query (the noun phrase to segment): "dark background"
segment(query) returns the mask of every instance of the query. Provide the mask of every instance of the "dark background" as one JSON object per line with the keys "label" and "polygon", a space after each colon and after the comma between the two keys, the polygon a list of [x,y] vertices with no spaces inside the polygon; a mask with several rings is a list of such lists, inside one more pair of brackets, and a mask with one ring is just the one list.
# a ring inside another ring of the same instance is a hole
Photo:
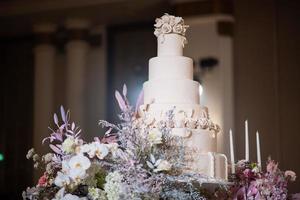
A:
{"label": "dark background", "polygon": [[[0,116],[0,153],[4,154],[5,159],[0,164],[0,199],[20,199],[21,192],[29,185],[35,184],[33,180],[32,163],[24,157],[33,144],[34,82],[34,61],[33,48],[37,43],[37,36],[32,32],[32,28],[35,23],[51,21],[60,25],[68,17],[82,17],[87,18],[97,24],[104,24],[107,32],[106,50],[107,66],[106,71],[107,83],[105,87],[106,113],[97,117],[113,120],[117,111],[112,100],[114,90],[126,82],[130,88],[140,85],[147,79],[147,67],[148,59],[156,55],[156,43],[152,33],[152,25],[155,18],[166,12],[182,16],[204,16],[218,14],[225,14],[232,15],[235,19],[233,32],[234,46],[234,103],[236,132],[243,132],[243,122],[247,117],[251,122],[250,129],[257,129],[266,133],[262,137],[263,144],[262,149],[264,158],[271,154],[273,158],[279,161],[282,169],[293,169],[300,175],[300,135],[299,131],[300,107],[300,2],[296,0],[261,0],[229,1],[213,0],[191,1],[125,1],[104,1],[98,0],[74,1],[28,0],[6,0],[0,2],[0,65],[1,69],[0,78],[1,83]],[[236,134],[237,157],[242,159],[244,139],[242,134]],[[65,38],[60,36],[55,43],[60,51],[64,53]],[[290,192],[300,192],[300,180],[290,186]],[[137,94],[135,90],[130,98],[134,99]],[[57,104],[54,111],[58,110],[59,104]],[[255,146],[255,141],[252,141],[251,146]]]}

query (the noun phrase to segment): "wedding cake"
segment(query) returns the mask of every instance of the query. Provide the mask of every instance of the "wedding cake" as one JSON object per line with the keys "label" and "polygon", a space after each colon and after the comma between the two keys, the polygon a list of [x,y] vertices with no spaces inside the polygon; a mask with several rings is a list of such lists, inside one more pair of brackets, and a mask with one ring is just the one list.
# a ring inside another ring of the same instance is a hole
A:
{"label": "wedding cake", "polygon": [[140,106],[139,113],[142,116],[147,116],[152,119],[154,124],[162,120],[166,112],[173,109],[174,113],[174,123],[169,125],[172,130],[172,134],[182,137],[187,150],[186,157],[187,158],[186,171],[198,172],[209,177],[216,179],[227,179],[227,159],[224,154],[216,153],[217,149],[217,134],[220,130],[219,126],[212,122],[209,116],[207,108],[200,105],[200,95],[199,90],[200,84],[193,80],[193,59],[183,56],[183,49],[187,41],[185,37],[185,33],[188,26],[184,24],[184,20],[180,17],[177,17],[166,14],[160,18],[156,19],[155,30],[154,34],[157,38],[157,57],[149,59],[149,80],[145,82],[143,86],[144,94],[144,104]]}

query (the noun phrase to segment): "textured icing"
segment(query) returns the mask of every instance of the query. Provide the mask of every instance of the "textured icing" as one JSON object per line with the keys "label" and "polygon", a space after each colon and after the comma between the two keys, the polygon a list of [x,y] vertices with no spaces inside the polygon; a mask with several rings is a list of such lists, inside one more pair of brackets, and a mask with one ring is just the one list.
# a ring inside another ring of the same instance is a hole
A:
{"label": "textured icing", "polygon": [[[175,104],[176,106],[169,104],[148,104],[140,106],[139,111],[140,116],[150,118],[151,121],[159,121],[164,120],[165,116],[171,109],[174,115],[173,124],[169,124],[168,128],[187,128],[181,130],[183,131],[196,129],[199,130],[210,130],[214,132],[214,133],[218,133],[220,129],[218,125],[214,123],[209,117],[208,112],[206,107],[195,107],[196,109],[192,109],[192,106],[187,106],[190,104]],[[186,135],[186,133],[181,133],[181,135]]]}

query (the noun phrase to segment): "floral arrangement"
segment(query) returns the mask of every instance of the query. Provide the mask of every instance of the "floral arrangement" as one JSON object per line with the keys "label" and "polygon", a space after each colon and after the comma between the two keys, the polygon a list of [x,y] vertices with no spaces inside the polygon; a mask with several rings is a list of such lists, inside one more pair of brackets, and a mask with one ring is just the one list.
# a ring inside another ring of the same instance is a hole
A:
{"label": "floral arrangement", "polygon": [[154,21],[156,22],[154,26],[155,28],[154,35],[158,37],[161,36],[165,37],[163,36],[166,34],[174,33],[183,36],[184,40],[183,41],[183,45],[187,43],[185,36],[186,31],[189,26],[184,24],[184,21],[182,17],[177,17],[170,15],[166,13],[166,14],[161,17],[162,18],[158,18]]}
{"label": "floral arrangement", "polygon": [[41,156],[36,153],[34,149],[29,150],[26,158],[34,160],[34,168],[42,170],[43,174],[39,179],[37,185],[24,191],[22,195],[24,199],[36,200],[40,199],[67,200],[91,200],[146,199],[200,199],[249,199],[250,195],[252,199],[275,199],[274,196],[284,200],[287,196],[287,181],[295,179],[295,174],[290,171],[284,173],[279,170],[276,163],[269,161],[266,173],[260,172],[255,164],[240,161],[237,166],[238,170],[233,183],[225,184],[216,180],[213,185],[217,186],[212,190],[203,186],[207,177],[197,173],[183,171],[186,161],[185,153],[186,149],[182,143],[182,138],[171,134],[170,123],[174,123],[174,110],[165,113],[164,119],[156,122],[155,126],[145,117],[137,115],[137,109],[141,105],[143,94],[139,96],[135,110],[129,103],[127,97],[127,89],[124,84],[122,94],[116,90],[115,95],[122,112],[119,116],[121,123],[117,125],[101,120],[98,124],[107,129],[103,137],[97,137],[90,143],[85,142],[81,137],[81,130],[75,123],[70,121],[70,112],[60,108],[60,118],[54,113],[54,126],[49,137],[44,139],[42,143],[49,143],[51,152]]}
{"label": "floral arrangement", "polygon": [[[278,200],[287,199],[288,195],[287,186],[289,181],[295,181],[297,175],[292,171],[288,171],[282,172],[278,167],[278,163],[277,163],[269,158],[267,162],[266,172],[261,171],[259,166],[255,163],[247,162],[249,161],[242,160],[237,163],[237,172],[235,175],[235,184],[232,188],[234,196],[232,197],[235,199],[239,199],[244,200],[248,199],[259,200]],[[295,199],[299,199],[296,194],[290,198]]]}

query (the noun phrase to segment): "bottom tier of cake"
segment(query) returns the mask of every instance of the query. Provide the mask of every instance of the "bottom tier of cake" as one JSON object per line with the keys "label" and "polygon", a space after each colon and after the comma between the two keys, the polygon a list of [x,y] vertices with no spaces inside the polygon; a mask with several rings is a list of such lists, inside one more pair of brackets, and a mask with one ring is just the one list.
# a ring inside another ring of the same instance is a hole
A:
{"label": "bottom tier of cake", "polygon": [[207,152],[209,153],[196,153],[188,155],[193,158],[187,163],[187,166],[186,171],[196,172],[203,175],[208,176],[206,177],[211,178],[227,180],[227,173],[228,175],[227,168],[227,157],[223,154],[216,153],[212,152]]}
{"label": "bottom tier of cake", "polygon": [[216,153],[217,149],[216,134],[214,131],[206,130],[193,129],[181,128],[173,128],[172,134],[182,137],[184,140],[184,145],[186,149],[186,158],[187,162],[185,171],[194,172],[204,175],[210,178],[220,179],[227,180],[228,169],[227,165],[227,158],[224,154]]}

